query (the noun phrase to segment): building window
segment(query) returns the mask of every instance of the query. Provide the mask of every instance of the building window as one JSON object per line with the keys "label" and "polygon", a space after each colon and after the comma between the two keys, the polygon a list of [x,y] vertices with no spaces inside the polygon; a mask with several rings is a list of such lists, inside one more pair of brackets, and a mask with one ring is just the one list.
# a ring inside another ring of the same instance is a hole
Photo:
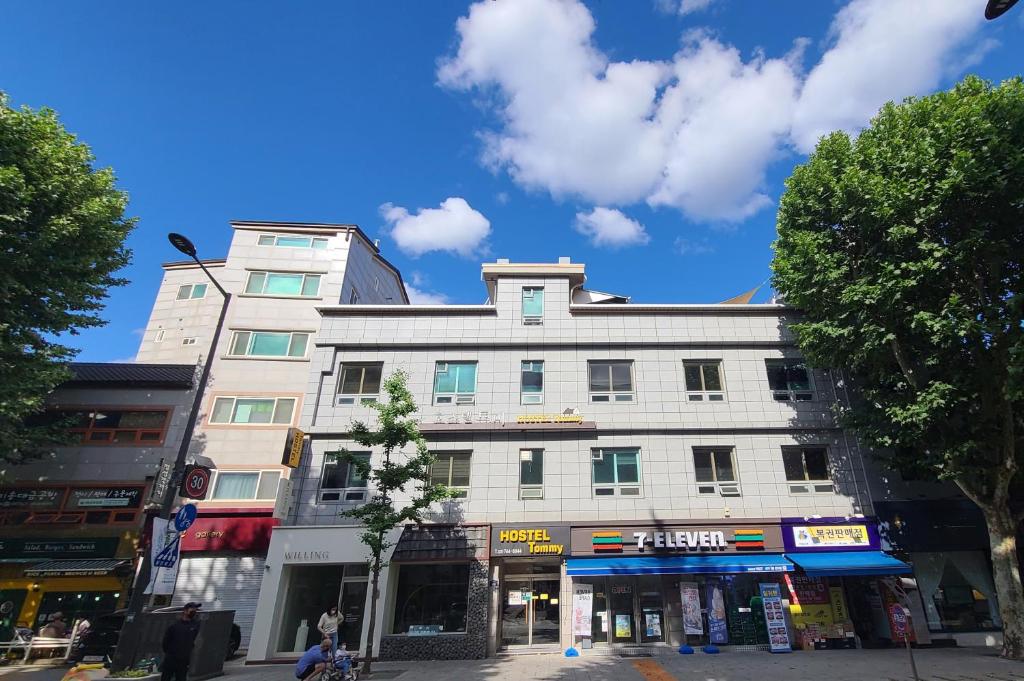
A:
{"label": "building window", "polygon": [[210,424],[291,424],[296,398],[226,397],[216,397],[210,419]]}
{"label": "building window", "polygon": [[522,449],[519,453],[520,476],[519,477],[520,499],[543,499],[543,449]]}
{"label": "building window", "polygon": [[176,297],[177,300],[198,299],[204,298],[207,290],[207,283],[201,283],[199,284],[188,284],[179,286]]}
{"label": "building window", "polygon": [[342,367],[338,391],[337,404],[341,405],[350,404],[367,404],[377,401],[382,377],[382,363],[361,363],[353,364],[345,363]]}
{"label": "building window", "polygon": [[810,378],[810,373],[803,360],[788,359],[786,360],[766,360],[767,374],[770,388],[776,401],[808,401],[813,399],[813,390]]}
{"label": "building window", "polygon": [[719,494],[723,496],[740,496],[739,485],[737,481],[733,447],[715,447],[713,448],[694,448],[693,453],[694,464],[698,493],[703,494]]}
{"label": "building window", "polygon": [[589,364],[589,386],[591,402],[634,402],[634,386],[632,374],[633,361],[621,361],[591,360]]}
{"label": "building window", "polygon": [[324,237],[292,236],[274,235],[265,234],[259,236],[259,245],[264,246],[269,246],[299,248],[326,249],[328,244],[328,239]]}
{"label": "building window", "polygon": [[477,366],[477,362],[436,362],[433,404],[438,405],[447,404],[470,405],[475,404],[475,395]]}
{"label": "building window", "polygon": [[1002,627],[990,563],[986,553],[981,551],[951,551],[928,553],[909,553],[924,608],[929,630],[951,632],[956,631],[969,632],[995,630]]}
{"label": "building window", "polygon": [[543,377],[544,361],[522,361],[521,366],[521,405],[538,404],[543,404]]}
{"label": "building window", "polygon": [[254,271],[249,273],[245,292],[248,294],[272,296],[316,297],[319,292],[321,274],[312,274]]}
{"label": "building window", "polygon": [[522,290],[522,315],[524,324],[542,324],[544,307],[544,289],[541,287],[524,287]]}
{"label": "building window", "polygon": [[277,498],[278,488],[281,477],[281,471],[228,471],[216,470],[211,485],[212,493],[210,498],[214,500],[273,500]]}
{"label": "building window", "polygon": [[154,342],[163,342],[165,337],[165,329],[158,329],[156,333],[154,338]]}
{"label": "building window", "polygon": [[435,462],[431,465],[429,479],[430,485],[444,485],[453,490],[455,498],[467,498],[470,482],[471,452],[435,452]]}
{"label": "building window", "polygon": [[81,444],[88,445],[159,445],[163,442],[170,414],[170,410],[137,410],[98,409],[87,411],[63,412],[60,416],[71,416],[75,421],[70,430],[80,436]]}
{"label": "building window", "polygon": [[350,293],[349,304],[353,305],[358,304],[359,300],[359,296],[357,290],[353,287]]}
{"label": "building window", "polygon": [[392,630],[393,634],[408,634],[411,626],[424,626],[436,628],[439,633],[466,632],[469,586],[469,563],[455,564],[403,564],[399,566]]}
{"label": "building window", "polygon": [[593,449],[592,454],[592,483],[594,496],[640,496],[640,480],[639,449]]}
{"label": "building window", "polygon": [[229,355],[236,356],[267,357],[305,357],[310,334],[303,332],[238,331],[233,333]]}
{"label": "building window", "polygon": [[789,488],[790,493],[834,493],[834,488],[830,474],[827,447],[784,447],[782,451],[784,467],[786,478],[790,483]]}
{"label": "building window", "polygon": [[379,278],[376,274],[374,277],[374,290],[375,292],[379,292],[380,288],[380,280]]}
{"label": "building window", "polygon": [[684,375],[688,401],[724,401],[724,393],[721,372],[721,362],[717,360],[709,361],[684,361]]}
{"label": "building window", "polygon": [[196,345],[198,341],[198,337],[183,337],[181,345],[185,346],[189,346]]}
{"label": "building window", "polygon": [[[327,502],[345,501],[350,502],[365,501],[367,497],[367,481],[357,466],[340,459],[338,453],[328,452],[325,456],[320,488],[320,501]],[[370,460],[370,452],[352,453],[362,461],[368,464]]]}

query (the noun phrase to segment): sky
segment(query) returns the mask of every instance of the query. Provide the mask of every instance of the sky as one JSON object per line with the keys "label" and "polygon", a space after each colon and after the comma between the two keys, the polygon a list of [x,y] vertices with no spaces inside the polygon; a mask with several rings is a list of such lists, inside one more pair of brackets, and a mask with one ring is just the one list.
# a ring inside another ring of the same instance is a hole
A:
{"label": "sky", "polygon": [[[884,102],[946,89],[969,72],[997,82],[1023,71],[1024,5],[989,23],[983,19],[985,0],[484,0],[477,2],[238,1],[159,3],[14,0],[0,10],[0,87],[15,104],[56,109],[66,127],[92,147],[98,166],[112,166],[139,222],[129,241],[134,261],[123,273],[131,284],[112,290],[103,315],[110,323],[70,338],[82,361],[126,361],[134,356],[167,260],[179,259],[164,235],[177,230],[191,237],[203,258],[224,257],[231,239],[231,219],[353,223],[381,242],[382,254],[402,271],[414,302],[480,303],[485,296],[478,269],[483,261],[554,262],[560,255],[587,264],[588,288],[631,296],[634,302],[715,303],[753,288],[769,278],[776,208],[786,178],[827,131],[858,132]],[[771,296],[764,286],[754,302]]]}

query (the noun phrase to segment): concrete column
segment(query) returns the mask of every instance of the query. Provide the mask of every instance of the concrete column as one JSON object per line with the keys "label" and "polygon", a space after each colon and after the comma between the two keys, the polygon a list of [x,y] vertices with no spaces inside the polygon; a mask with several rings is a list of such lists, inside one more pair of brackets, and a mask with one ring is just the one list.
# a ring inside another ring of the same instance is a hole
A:
{"label": "concrete column", "polygon": [[499,620],[502,614],[501,583],[501,563],[496,560],[491,564],[489,589],[490,591],[490,606],[489,631],[487,647],[487,657],[494,657],[498,648]]}

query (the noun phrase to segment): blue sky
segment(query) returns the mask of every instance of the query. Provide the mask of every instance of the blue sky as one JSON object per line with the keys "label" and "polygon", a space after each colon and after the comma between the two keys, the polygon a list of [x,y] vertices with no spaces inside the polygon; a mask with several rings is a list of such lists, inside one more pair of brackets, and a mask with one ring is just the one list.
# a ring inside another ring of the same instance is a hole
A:
{"label": "blue sky", "polygon": [[204,257],[223,257],[230,239],[229,219],[351,222],[381,240],[384,255],[399,267],[421,300],[482,301],[479,262],[497,257],[546,262],[565,254],[588,265],[589,286],[650,302],[716,302],[749,289],[768,278],[775,208],[785,178],[824,130],[858,130],[885,100],[943,89],[969,71],[997,81],[1021,73],[1024,6],[993,22],[983,22],[984,0],[773,0],[635,0],[485,0],[481,2],[356,2],[74,3],[28,0],[6,3],[0,23],[0,86],[16,104],[54,107],[67,127],[91,145],[100,165],[112,165],[140,223],[130,240],[135,260],[125,273],[132,284],[112,291],[105,315],[111,323],[72,339],[86,361],[109,361],[133,356],[161,276],[160,262],[176,258],[164,237],[171,229],[191,235]]}

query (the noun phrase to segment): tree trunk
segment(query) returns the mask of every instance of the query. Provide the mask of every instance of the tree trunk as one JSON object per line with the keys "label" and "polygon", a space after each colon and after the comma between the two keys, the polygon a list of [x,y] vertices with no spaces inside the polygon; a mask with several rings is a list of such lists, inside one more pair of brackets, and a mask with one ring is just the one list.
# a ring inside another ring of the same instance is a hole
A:
{"label": "tree trunk", "polygon": [[[362,673],[369,676],[371,672],[374,647],[374,643],[378,602],[380,594],[379,587],[379,578],[381,570],[381,557],[379,553],[372,556],[371,577],[371,606],[370,617],[368,627],[366,653],[362,669]],[[378,539],[383,540],[383,533],[380,534]]]}
{"label": "tree trunk", "polygon": [[1002,656],[1013,660],[1024,660],[1024,586],[1022,586],[1016,539],[1017,521],[1006,503],[982,507],[988,527],[995,586],[1003,628],[1003,641]]}

